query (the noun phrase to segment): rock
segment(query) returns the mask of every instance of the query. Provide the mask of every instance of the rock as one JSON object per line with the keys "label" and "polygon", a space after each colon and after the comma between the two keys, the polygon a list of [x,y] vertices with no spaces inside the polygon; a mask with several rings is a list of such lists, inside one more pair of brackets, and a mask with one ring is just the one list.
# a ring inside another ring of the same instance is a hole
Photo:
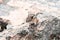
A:
{"label": "rock", "polygon": [[11,36],[9,36],[5,38],[7,39],[5,40],[10,40],[11,38]]}
{"label": "rock", "polygon": [[8,21],[9,20],[3,20],[1,17],[0,20],[0,32],[1,32],[5,29],[7,29]]}
{"label": "rock", "polygon": [[23,37],[27,35],[29,33],[25,30],[23,30],[19,33],[18,34],[22,37]]}
{"label": "rock", "polygon": [[25,36],[29,34],[28,33],[26,30],[23,30],[19,33],[18,33],[14,36],[9,39],[12,40],[21,40],[25,39]]}
{"label": "rock", "polygon": [[0,0],[0,4],[3,3],[3,0]]}
{"label": "rock", "polygon": [[[1,22],[0,27],[1,31],[2,31],[4,32],[0,32],[0,40],[5,40],[5,37],[6,39],[7,40],[60,40],[60,19],[57,19],[60,17],[59,13],[60,15],[60,10],[59,12],[60,8],[60,3],[59,5],[60,1],[58,0],[59,1],[53,0],[33,0],[33,3],[32,0],[2,0],[4,1],[1,0],[2,5],[1,3],[0,6],[0,17],[2,17],[3,19],[0,18],[0,24]],[[9,26],[8,24],[10,23],[5,20],[2,20],[4,19],[10,19],[11,23]],[[8,30],[6,27],[8,25]],[[9,37],[6,38],[7,35]],[[7,30],[4,30],[5,29]]]}
{"label": "rock", "polygon": [[10,40],[20,40],[20,38],[21,40],[20,35],[16,34],[16,35],[10,38]]}
{"label": "rock", "polygon": [[51,34],[50,36],[50,40],[55,40],[53,39],[57,40],[60,40],[60,33],[58,34],[59,33],[55,34]]}
{"label": "rock", "polygon": [[[54,40],[55,37],[55,40],[60,40],[60,37],[59,36],[60,36],[60,34],[57,33],[60,33],[60,19],[58,19],[57,17],[54,17],[54,16],[47,16],[47,19],[38,23],[38,25],[36,24],[36,25],[34,23],[30,23],[28,31],[29,30],[31,36],[32,35],[31,37],[33,38],[31,40],[51,40],[51,39]],[[42,30],[40,30],[41,28]],[[59,35],[59,36],[56,35]],[[44,27],[42,28],[42,27]],[[41,35],[39,36],[39,35]],[[40,29],[39,28],[40,28]],[[39,29],[39,30],[38,29]],[[35,38],[36,37],[36,38]],[[52,37],[52,38],[51,38]]]}
{"label": "rock", "polygon": [[[54,18],[51,20],[46,21],[48,22],[45,26],[45,28],[43,30],[43,36],[44,34],[46,38],[42,40],[48,39],[47,40],[51,39],[50,38],[49,36],[51,35],[52,32],[52,35],[53,33],[52,38],[56,37],[56,35],[54,35],[60,33],[59,29],[60,31],[60,29],[57,28],[60,28],[60,19],[52,17]],[[55,32],[55,30],[56,30],[56,31]],[[55,38],[55,40],[56,40],[56,39]],[[59,40],[59,39],[58,38],[58,40]]]}

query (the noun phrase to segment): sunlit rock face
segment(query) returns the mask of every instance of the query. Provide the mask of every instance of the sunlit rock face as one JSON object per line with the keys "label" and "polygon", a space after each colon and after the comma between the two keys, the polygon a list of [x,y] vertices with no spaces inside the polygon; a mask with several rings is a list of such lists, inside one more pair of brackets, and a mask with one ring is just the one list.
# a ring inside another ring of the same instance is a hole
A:
{"label": "sunlit rock face", "polygon": [[0,32],[1,30],[0,35],[0,40],[60,40],[60,1],[58,0],[0,0],[0,19],[1,17],[0,24]]}

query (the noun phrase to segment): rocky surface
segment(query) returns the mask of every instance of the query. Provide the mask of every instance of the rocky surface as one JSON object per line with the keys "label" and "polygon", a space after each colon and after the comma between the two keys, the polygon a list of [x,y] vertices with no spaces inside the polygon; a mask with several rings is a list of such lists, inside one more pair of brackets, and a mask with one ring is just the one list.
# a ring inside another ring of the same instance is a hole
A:
{"label": "rocky surface", "polygon": [[[1,22],[5,23],[9,23],[7,25],[3,27],[4,31],[3,29],[0,33],[0,40],[60,40],[60,0],[0,0],[0,19],[1,17],[0,22],[1,25],[2,23]],[[0,25],[0,31],[2,28],[1,27],[3,26]]]}

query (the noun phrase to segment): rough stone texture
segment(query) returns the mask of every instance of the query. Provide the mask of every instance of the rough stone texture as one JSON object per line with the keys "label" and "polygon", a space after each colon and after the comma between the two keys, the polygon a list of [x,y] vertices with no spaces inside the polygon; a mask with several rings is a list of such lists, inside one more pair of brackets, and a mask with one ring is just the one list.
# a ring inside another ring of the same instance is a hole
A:
{"label": "rough stone texture", "polygon": [[[60,40],[60,19],[57,18],[52,16],[52,17],[51,16],[46,18],[48,18],[48,20],[46,20],[39,23],[38,25],[40,25],[40,26],[37,26],[37,28],[41,28],[41,27],[44,27],[44,29],[41,30],[38,30],[38,29],[34,29],[35,28],[35,26],[30,26],[34,28],[30,28],[30,31],[32,36],[32,40],[54,40],[55,39],[55,40]],[[53,35],[57,35],[52,38],[51,38],[51,34],[53,34]],[[35,36],[36,38],[34,38]],[[50,18],[51,17],[51,18]],[[58,36],[58,37],[57,37]]]}
{"label": "rough stone texture", "polygon": [[9,20],[7,27],[6,25],[7,29],[3,30],[5,31],[0,32],[0,40],[60,40],[60,0],[1,0],[0,3],[0,18],[4,19],[4,21]]}
{"label": "rough stone texture", "polygon": [[[29,22],[29,28],[28,26],[29,33],[27,30],[23,30],[19,32],[21,33],[18,33],[13,37],[9,40],[60,40],[60,19],[59,19],[56,17],[51,16],[46,18],[48,18],[48,20],[43,20],[45,21],[40,22],[37,24],[33,24]],[[41,28],[43,30],[38,29]],[[50,21],[50,19],[51,19],[51,20]],[[45,28],[42,28],[43,27]]]}

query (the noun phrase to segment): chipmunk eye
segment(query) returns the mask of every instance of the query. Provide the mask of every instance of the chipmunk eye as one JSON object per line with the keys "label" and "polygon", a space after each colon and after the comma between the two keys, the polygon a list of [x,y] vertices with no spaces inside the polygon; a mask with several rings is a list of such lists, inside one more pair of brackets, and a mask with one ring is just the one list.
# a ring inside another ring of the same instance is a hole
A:
{"label": "chipmunk eye", "polygon": [[33,19],[33,16],[31,16],[31,19]]}

